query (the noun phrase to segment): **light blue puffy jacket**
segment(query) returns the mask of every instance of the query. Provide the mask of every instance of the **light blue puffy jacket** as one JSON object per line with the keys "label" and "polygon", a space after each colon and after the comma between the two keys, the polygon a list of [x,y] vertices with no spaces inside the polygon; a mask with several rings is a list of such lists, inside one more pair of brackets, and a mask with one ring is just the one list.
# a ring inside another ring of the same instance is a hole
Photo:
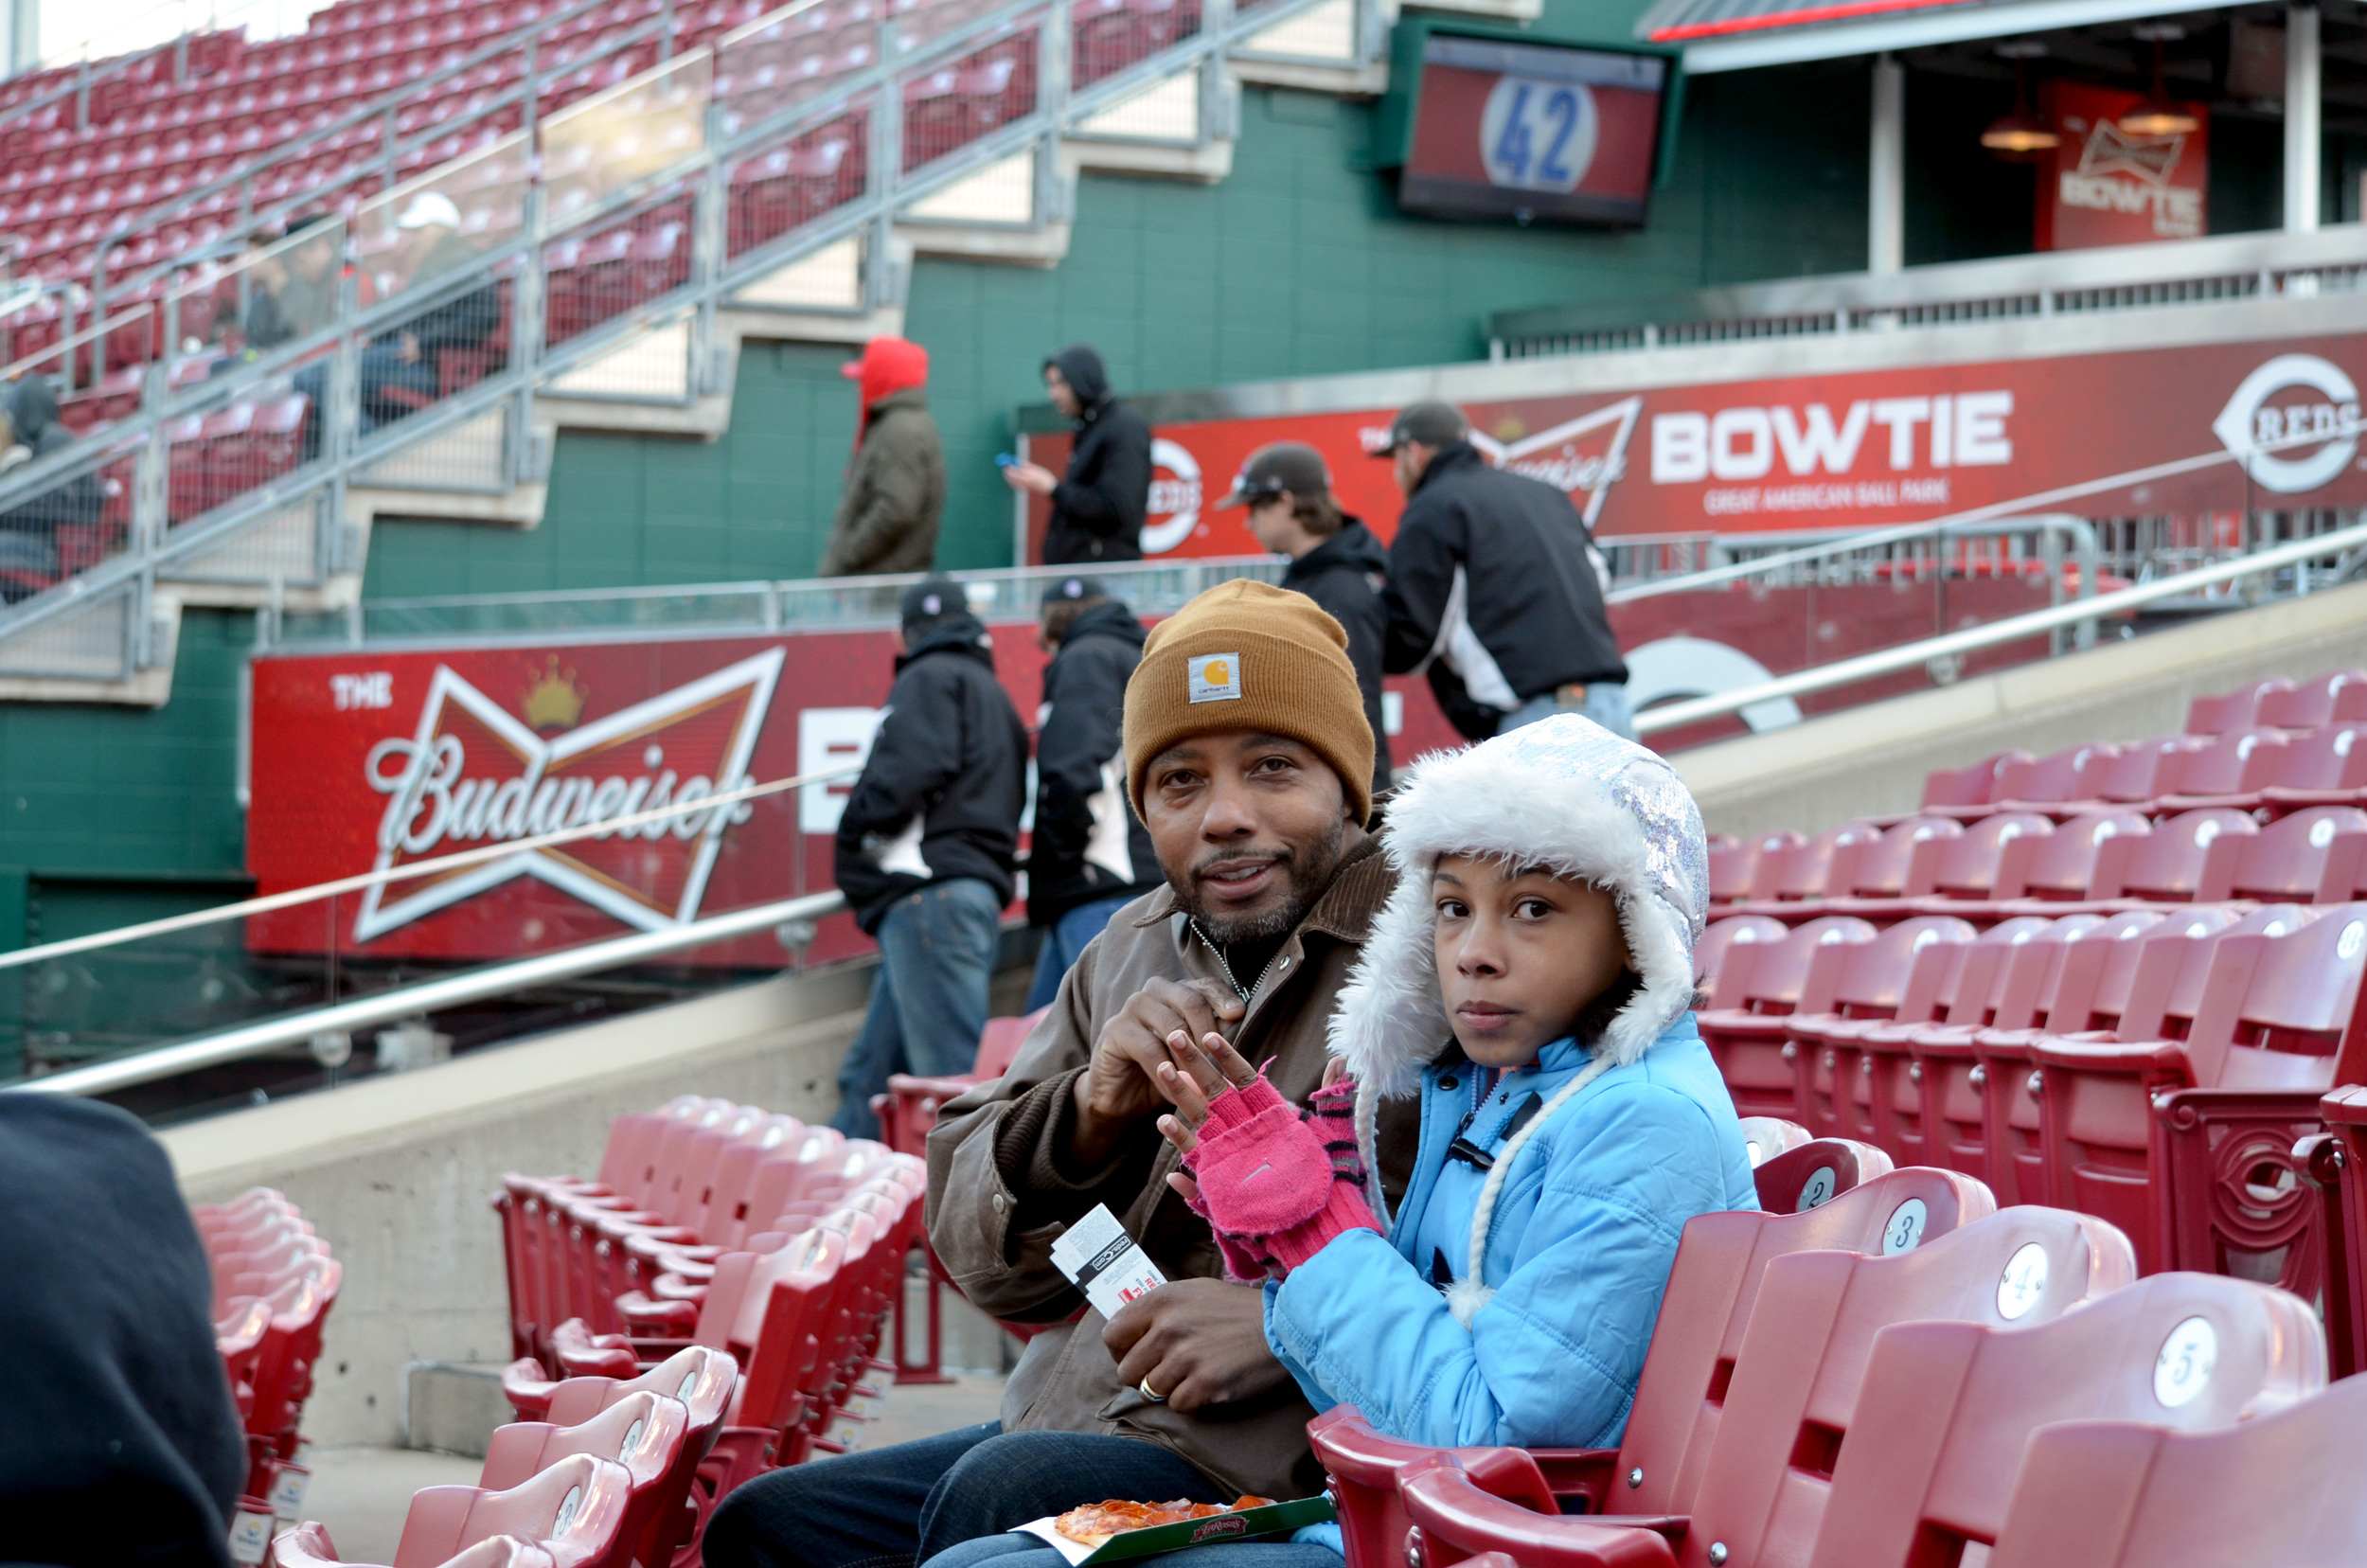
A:
{"label": "light blue puffy jacket", "polygon": [[1622,1435],[1683,1224],[1698,1213],[1758,1206],[1753,1179],[1731,1097],[1687,1011],[1630,1065],[1611,1067],[1558,1109],[1521,1147],[1492,1209],[1481,1282],[1494,1291],[1465,1328],[1433,1279],[1440,1252],[1450,1274],[1464,1273],[1480,1174],[1447,1152],[1459,1132],[1492,1155],[1506,1142],[1504,1124],[1530,1092],[1547,1099],[1591,1060],[1572,1040],[1547,1046],[1533,1068],[1507,1076],[1474,1112],[1472,1066],[1454,1050],[1422,1069],[1420,1144],[1410,1185],[1387,1240],[1368,1230],[1343,1235],[1265,1293],[1267,1341],[1318,1410],[1352,1403],[1384,1434],[1424,1444],[1615,1447]]}

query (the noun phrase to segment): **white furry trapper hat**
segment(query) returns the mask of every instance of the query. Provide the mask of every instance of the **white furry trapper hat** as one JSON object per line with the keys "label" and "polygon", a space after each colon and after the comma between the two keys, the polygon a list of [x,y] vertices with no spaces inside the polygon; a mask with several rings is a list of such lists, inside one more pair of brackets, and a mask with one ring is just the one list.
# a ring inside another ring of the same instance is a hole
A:
{"label": "white furry trapper hat", "polygon": [[1374,926],[1328,1027],[1330,1054],[1344,1058],[1359,1086],[1357,1121],[1375,1213],[1383,1215],[1372,1133],[1379,1097],[1415,1091],[1422,1070],[1452,1039],[1435,966],[1431,871],[1446,854],[1493,856],[1585,881],[1613,894],[1641,989],[1610,1024],[1593,1062],[1499,1154],[1477,1213],[1468,1290],[1474,1290],[1492,1198],[1524,1138],[1604,1069],[1634,1062],[1691,1006],[1695,989],[1692,950],[1703,928],[1707,902],[1706,838],[1698,807],[1676,772],[1659,756],[1575,714],[1562,714],[1458,752],[1436,754],[1420,760],[1388,799],[1383,843],[1400,880]]}

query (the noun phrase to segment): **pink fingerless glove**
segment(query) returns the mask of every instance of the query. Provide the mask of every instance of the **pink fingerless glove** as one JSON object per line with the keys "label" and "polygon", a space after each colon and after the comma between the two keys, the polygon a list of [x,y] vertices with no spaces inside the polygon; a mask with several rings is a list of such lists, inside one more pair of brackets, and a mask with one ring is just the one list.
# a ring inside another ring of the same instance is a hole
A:
{"label": "pink fingerless glove", "polygon": [[1221,1094],[1213,1100],[1197,1147],[1183,1159],[1200,1187],[1201,1202],[1193,1207],[1209,1219],[1230,1268],[1240,1274],[1243,1254],[1271,1277],[1280,1278],[1303,1264],[1335,1237],[1356,1229],[1379,1230],[1361,1194],[1362,1172],[1354,1148],[1352,1084],[1316,1097],[1316,1117],[1303,1122],[1295,1109],[1262,1077],[1251,1085]]}

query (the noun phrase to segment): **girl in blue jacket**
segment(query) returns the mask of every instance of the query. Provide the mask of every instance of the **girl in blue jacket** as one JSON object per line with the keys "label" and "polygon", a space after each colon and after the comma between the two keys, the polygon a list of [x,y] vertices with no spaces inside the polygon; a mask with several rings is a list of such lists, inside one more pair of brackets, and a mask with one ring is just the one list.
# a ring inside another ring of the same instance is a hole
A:
{"label": "girl in blue jacket", "polygon": [[[1757,1206],[1733,1103],[1693,1025],[1693,948],[1706,911],[1706,841],[1696,803],[1664,760],[1575,715],[1563,715],[1418,764],[1390,802],[1384,842],[1400,878],[1329,1027],[1341,1076],[1307,1122],[1218,1037],[1169,1042],[1175,1061],[1158,1074],[1177,1110],[1161,1124],[1193,1175],[1171,1178],[1215,1227],[1237,1274],[1265,1274],[1268,1343],[1318,1410],[1351,1403],[1382,1434],[1425,1445],[1617,1446],[1683,1225],[1700,1212]],[[1402,1205],[1393,1217],[1377,1182],[1372,1134],[1379,1097],[1419,1093],[1419,1150]]]}

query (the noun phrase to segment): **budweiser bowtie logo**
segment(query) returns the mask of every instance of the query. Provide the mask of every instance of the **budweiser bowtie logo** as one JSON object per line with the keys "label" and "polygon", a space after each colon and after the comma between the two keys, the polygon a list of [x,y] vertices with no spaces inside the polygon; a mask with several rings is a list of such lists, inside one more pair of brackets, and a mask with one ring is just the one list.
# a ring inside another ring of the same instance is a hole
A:
{"label": "budweiser bowtie logo", "polygon": [[[390,797],[379,827],[377,867],[599,823],[740,788],[784,659],[776,648],[547,740],[445,666],[437,666],[414,737],[380,740],[365,763],[369,787]],[[694,920],[727,822],[748,820],[752,808],[745,802],[488,861],[443,876],[368,888],[364,897],[353,936],[364,942],[519,877],[533,877],[639,929],[656,930]]]}

